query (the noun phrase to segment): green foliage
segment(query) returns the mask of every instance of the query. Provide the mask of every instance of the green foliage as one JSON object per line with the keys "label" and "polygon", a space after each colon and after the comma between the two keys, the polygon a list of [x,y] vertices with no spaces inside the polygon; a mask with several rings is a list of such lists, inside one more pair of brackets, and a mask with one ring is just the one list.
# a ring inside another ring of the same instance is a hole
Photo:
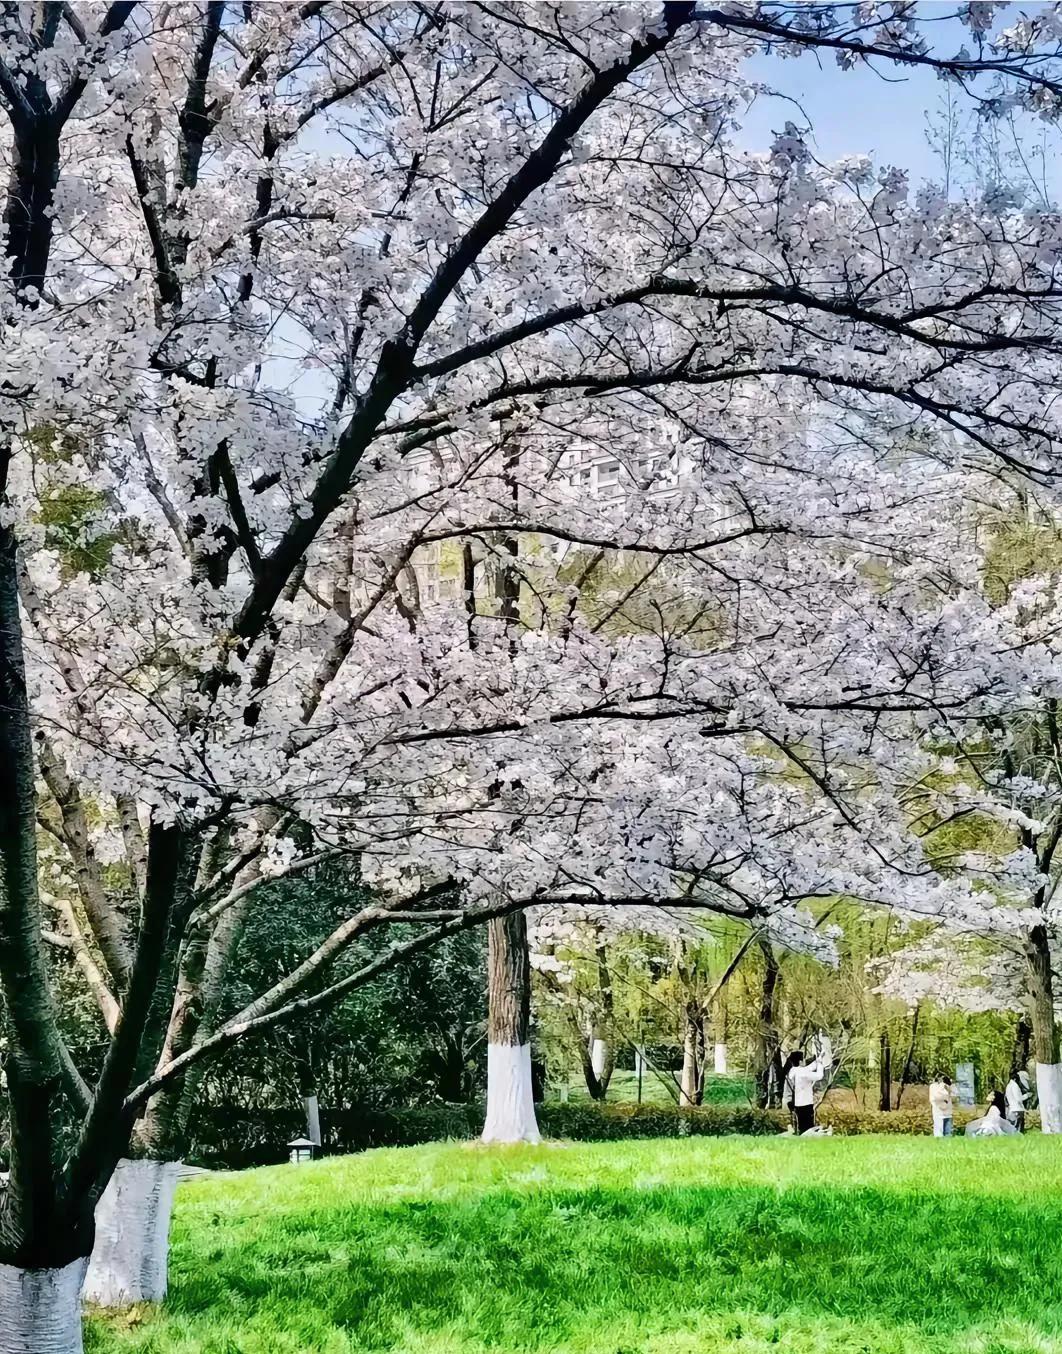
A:
{"label": "green foliage", "polygon": [[724,632],[721,609],[708,606],[703,599],[691,600],[690,590],[684,584],[681,567],[661,566],[660,561],[616,551],[605,551],[597,566],[586,573],[597,553],[586,549],[573,549],[555,573],[560,582],[579,585],[578,611],[588,623],[600,627],[605,635],[656,634],[663,632],[681,635],[686,645],[707,650],[717,647]]}
{"label": "green foliage", "polygon": [[96,577],[105,569],[120,538],[118,534],[107,529],[101,523],[105,502],[103,494],[83,486],[65,485],[48,491],[42,498],[37,520],[45,527],[45,543],[58,553],[67,571],[72,574],[82,572]]}
{"label": "green foliage", "polygon": [[985,592],[996,606],[1006,601],[1015,584],[1035,575],[1062,570],[1062,534],[1055,523],[1046,521],[1032,523],[1024,520],[1010,520],[997,524],[985,557]]}
{"label": "green foliage", "polygon": [[[756,1091],[754,1084],[748,1079],[739,1075],[718,1076],[709,1071],[705,1077],[704,1101],[711,1105],[746,1105],[755,1101]],[[679,1095],[674,1072],[645,1069],[642,1079],[641,1104],[675,1106]],[[638,1089],[636,1072],[624,1068],[615,1070],[609,1085],[607,1101],[613,1104],[638,1104]],[[569,1086],[569,1103],[583,1102],[590,1099],[583,1078],[573,1078]],[[674,1052],[666,1049],[653,1052]]]}
{"label": "green foliage", "polygon": [[87,1354],[354,1354],[705,1354],[974,1354],[1058,1354],[1062,1349],[1062,1160],[1050,1138],[1016,1140],[746,1139],[633,1142],[487,1150],[457,1145],[391,1151],[189,1182],[178,1193],[170,1294],[162,1311],[141,1309],[136,1319],[89,1317]]}
{"label": "green foliage", "polygon": [[[411,1105],[473,1095],[485,1049],[482,1027],[485,1015],[485,935],[480,929],[458,935],[427,952],[410,957],[381,980],[358,989],[339,1006],[280,1027],[237,1047],[210,1069],[196,1114],[200,1118],[215,1106],[221,1111],[298,1109],[303,1089],[315,1089],[323,1104],[333,1107]],[[261,889],[242,929],[221,1011],[222,1018],[234,1013],[309,956],[341,920],[373,900],[347,862],[333,862]],[[373,929],[353,944],[321,981],[330,982],[358,968],[413,931],[408,925]]]}
{"label": "green foliage", "polygon": [[45,543],[56,552],[68,574],[85,573],[95,577],[107,566],[120,535],[103,524],[107,501],[104,494],[83,484],[66,483],[58,469],[71,463],[82,449],[77,440],[51,426],[42,425],[23,435],[29,447],[41,487],[37,521],[45,527]]}
{"label": "green foliage", "polygon": [[780,1111],[764,1111],[749,1105],[703,1106],[687,1109],[657,1105],[547,1104],[539,1109],[539,1125],[546,1136],[581,1141],[612,1141],[621,1139],[669,1137],[778,1134],[784,1130],[788,1117]]}
{"label": "green foliage", "polygon": [[[321,1108],[323,1151],[331,1154],[357,1152],[376,1147],[407,1146],[450,1140],[465,1140],[477,1136],[482,1127],[483,1111],[480,1105],[437,1103],[388,1109],[361,1107],[346,1109]],[[196,1117],[189,1159],[196,1164],[215,1168],[236,1169],[273,1164],[287,1160],[287,1144],[306,1130],[301,1108],[249,1109],[231,1104],[203,1105]]]}
{"label": "green foliage", "polygon": [[[762,1110],[749,1103],[716,1104],[687,1109],[658,1104],[603,1104],[586,1102],[548,1102],[537,1107],[539,1126],[545,1138],[578,1142],[744,1135],[769,1136],[783,1134],[790,1120],[783,1110]],[[482,1105],[433,1103],[413,1107],[333,1109],[323,1107],[321,1114],[325,1154],[342,1154],[376,1148],[478,1138],[485,1114]],[[250,1110],[230,1105],[202,1106],[195,1122],[195,1138],[188,1158],[200,1165],[233,1169],[277,1163],[286,1159],[286,1144],[304,1128],[300,1109]],[[876,1135],[928,1135],[931,1131],[931,1117],[925,1106],[886,1112],[839,1107],[826,1103],[818,1112],[818,1121],[839,1136]],[[957,1110],[955,1118],[957,1132],[983,1110]],[[1038,1128],[1038,1115],[1028,1115],[1029,1130]]]}

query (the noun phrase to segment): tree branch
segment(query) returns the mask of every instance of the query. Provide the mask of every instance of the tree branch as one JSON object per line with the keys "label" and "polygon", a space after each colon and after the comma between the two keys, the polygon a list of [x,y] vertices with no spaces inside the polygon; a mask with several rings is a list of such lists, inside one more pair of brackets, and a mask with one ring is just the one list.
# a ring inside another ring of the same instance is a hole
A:
{"label": "tree branch", "polygon": [[682,27],[693,20],[692,3],[669,3],[665,7],[662,28],[633,45],[625,58],[591,79],[558,116],[538,147],[533,150],[444,259],[413,308],[401,333],[384,344],[370,386],[308,497],[307,512],[294,517],[273,551],[266,558],[234,625],[234,635],[249,641],[259,634],[290,573],[348,489],[351,478],[387,411],[411,378],[417,347],[450,295],[490,241],[502,232],[526,200],[548,181],[569,149],[571,140],[608,97],[643,64],[662,53]]}

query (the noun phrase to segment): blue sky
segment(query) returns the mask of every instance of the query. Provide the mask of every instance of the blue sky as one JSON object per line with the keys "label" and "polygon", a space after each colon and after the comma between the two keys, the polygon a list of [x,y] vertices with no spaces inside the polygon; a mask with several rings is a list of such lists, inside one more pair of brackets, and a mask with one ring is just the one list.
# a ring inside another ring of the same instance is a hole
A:
{"label": "blue sky", "polygon": [[[763,97],[753,103],[737,140],[750,149],[766,149],[787,121],[812,124],[811,149],[824,162],[852,154],[869,154],[878,165],[894,165],[909,170],[913,187],[926,180],[942,181],[943,165],[926,140],[927,115],[938,115],[949,87],[930,70],[878,63],[877,68],[841,69],[830,53],[787,59],[761,55],[750,62],[746,73],[784,97]],[[1062,199],[1062,138],[1057,130],[1025,115],[1016,122],[1023,140],[1033,149],[1046,134],[1048,155],[1047,188],[1052,199]],[[972,46],[969,32],[955,19],[942,19],[929,29],[936,54],[952,56],[964,45]],[[328,384],[313,370],[298,372],[293,390],[305,413],[316,412]],[[307,140],[313,148],[345,155],[350,149],[342,139],[319,128]],[[921,0],[920,17],[953,14],[957,5],[949,0]],[[1003,13],[1001,23],[1009,26],[1020,14],[1033,12],[1041,6],[1012,4]],[[958,86],[950,85],[955,103],[965,116],[974,103]],[[293,330],[291,359],[298,363],[303,338]],[[279,336],[290,327],[281,323]]]}
{"label": "blue sky", "polygon": [[[799,110],[782,98],[758,100],[748,116],[740,141],[751,148],[765,147],[787,119],[801,124],[801,109],[813,127],[812,150],[824,162],[855,153],[870,154],[878,164],[897,165],[910,171],[912,182],[942,179],[942,161],[931,149],[926,139],[927,114],[938,115],[950,87],[955,105],[964,111],[973,108],[973,101],[957,85],[944,83],[930,69],[879,62],[874,70],[864,67],[844,72],[831,53],[784,59],[774,56],[757,57],[747,68],[752,77],[800,104]],[[935,54],[952,57],[963,45],[972,50],[971,34],[955,19],[942,17],[954,13],[956,4],[924,0],[918,9],[922,19],[942,16],[926,28]],[[1062,197],[1062,144],[1057,130],[1025,114],[1016,121],[1026,147],[1035,150],[1046,134],[1049,191]],[[999,24],[1008,27],[1022,14],[1033,13],[1042,6],[1013,4],[1001,13]],[[988,83],[982,78],[975,87],[988,93]]]}
{"label": "blue sky", "polygon": [[877,161],[910,168],[914,177],[934,177],[939,164],[930,153],[925,134],[925,111],[936,107],[944,88],[940,82],[926,70],[886,72],[895,83],[887,83],[867,70],[843,71],[837,66],[809,55],[796,59],[758,58],[749,64],[749,73],[800,105],[797,109],[782,98],[757,100],[747,119],[741,140],[751,147],[767,146],[788,119],[801,125],[805,113],[813,129],[812,144],[818,158],[829,161],[851,153],[868,153]]}

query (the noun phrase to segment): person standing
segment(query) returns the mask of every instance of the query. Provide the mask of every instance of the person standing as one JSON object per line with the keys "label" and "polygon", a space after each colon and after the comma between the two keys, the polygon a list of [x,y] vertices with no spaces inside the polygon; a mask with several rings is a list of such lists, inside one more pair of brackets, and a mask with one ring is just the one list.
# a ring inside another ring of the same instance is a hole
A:
{"label": "person standing", "polygon": [[951,1079],[946,1075],[940,1073],[931,1084],[929,1090],[929,1098],[932,1114],[934,1136],[953,1136],[953,1104]]}
{"label": "person standing", "polygon": [[1019,1132],[1024,1133],[1025,1125],[1026,1104],[1029,1091],[1028,1073],[1023,1070],[1016,1070],[1012,1075],[1006,1087],[1005,1098],[1006,1118]]}
{"label": "person standing", "polygon": [[809,1064],[804,1064],[802,1053],[797,1052],[792,1055],[792,1065],[789,1076],[792,1084],[792,1095],[794,1111],[797,1122],[797,1133],[802,1135],[815,1126],[815,1116],[814,1087],[824,1076],[824,1067],[821,1061],[817,1060]]}

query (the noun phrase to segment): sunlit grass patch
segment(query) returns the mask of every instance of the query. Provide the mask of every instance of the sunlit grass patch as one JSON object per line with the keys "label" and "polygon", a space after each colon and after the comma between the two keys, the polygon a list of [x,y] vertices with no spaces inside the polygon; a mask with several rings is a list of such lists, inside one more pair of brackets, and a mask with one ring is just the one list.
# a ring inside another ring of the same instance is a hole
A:
{"label": "sunlit grass patch", "polygon": [[133,1350],[172,1354],[339,1354],[367,1350],[425,1354],[627,1354],[743,1354],[778,1349],[800,1354],[1062,1354],[1062,1143],[1045,1138],[976,1141],[864,1137],[813,1141],[732,1138],[643,1141],[472,1151],[459,1144],[384,1150],[319,1163],[204,1178],[182,1186],[175,1225],[171,1298],[134,1325],[93,1317],[87,1347],[96,1354]]}

